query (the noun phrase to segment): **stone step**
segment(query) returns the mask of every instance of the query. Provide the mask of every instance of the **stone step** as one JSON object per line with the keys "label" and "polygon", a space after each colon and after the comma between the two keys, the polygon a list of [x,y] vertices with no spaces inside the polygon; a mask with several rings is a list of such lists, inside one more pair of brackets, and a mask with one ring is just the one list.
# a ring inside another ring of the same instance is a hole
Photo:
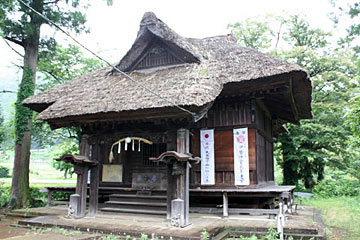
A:
{"label": "stone step", "polygon": [[154,207],[156,206],[161,207],[165,207],[168,205],[165,203],[154,203],[140,202],[124,201],[108,201],[104,203],[107,205],[112,205],[110,204],[117,205],[126,205],[143,206],[149,206]]}
{"label": "stone step", "polygon": [[126,213],[143,214],[160,215],[166,215],[166,211],[158,210],[154,210],[136,209],[120,208],[116,208],[106,207],[100,209],[101,212],[116,213]]}
{"label": "stone step", "polygon": [[128,198],[132,197],[137,198],[143,198],[158,199],[162,199],[166,200],[167,198],[166,196],[158,195],[144,195],[128,194],[113,194],[109,196],[112,197],[121,197]]}
{"label": "stone step", "polygon": [[148,196],[144,195],[126,194],[113,194],[109,196],[109,200],[112,201],[119,201],[126,202],[124,201],[151,203],[166,203],[166,196],[156,196],[152,195]]}

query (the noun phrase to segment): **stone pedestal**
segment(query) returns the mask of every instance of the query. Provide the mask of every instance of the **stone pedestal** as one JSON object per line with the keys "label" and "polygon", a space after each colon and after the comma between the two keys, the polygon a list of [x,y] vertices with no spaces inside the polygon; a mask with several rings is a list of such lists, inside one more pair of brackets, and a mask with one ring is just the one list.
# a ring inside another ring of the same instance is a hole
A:
{"label": "stone pedestal", "polygon": [[68,217],[73,219],[78,218],[80,217],[81,213],[80,200],[81,202],[80,195],[78,194],[73,194],[71,195],[70,196],[70,200],[68,210]]}

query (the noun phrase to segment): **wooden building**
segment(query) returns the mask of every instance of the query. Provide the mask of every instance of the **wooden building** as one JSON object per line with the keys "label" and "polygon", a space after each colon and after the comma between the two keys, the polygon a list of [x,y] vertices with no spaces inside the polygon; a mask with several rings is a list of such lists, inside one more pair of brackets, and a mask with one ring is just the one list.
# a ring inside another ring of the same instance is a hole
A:
{"label": "wooden building", "polygon": [[[136,39],[131,48],[115,67],[126,73],[138,83],[136,83],[114,69],[106,67],[82,76],[25,100],[24,105],[38,112],[38,119],[48,122],[53,129],[72,126],[80,126],[83,134],[80,153],[98,164],[91,176],[92,181],[99,181],[100,189],[109,189],[110,199],[104,200],[107,205],[102,211],[137,212],[136,206],[130,203],[139,203],[145,210],[145,204],[150,204],[149,212],[162,214],[169,182],[169,162],[149,160],[151,158],[162,160],[173,157],[180,161],[182,155],[168,155],[161,157],[162,153],[172,151],[189,156],[186,161],[194,160],[189,171],[190,207],[215,207],[222,202],[223,192],[229,193],[229,207],[266,207],[270,200],[277,196],[263,193],[290,191],[294,188],[278,189],[274,184],[273,138],[283,130],[282,124],[287,122],[298,124],[300,119],[311,118],[311,84],[308,74],[298,66],[251,49],[240,47],[232,34],[198,39],[181,37],[152,13],[145,13]],[[201,154],[201,132],[212,139],[208,156],[209,166],[204,165],[205,156]],[[239,174],[239,158],[236,154],[235,146],[246,147],[240,163],[243,172]],[[201,180],[208,166],[208,180]],[[179,149],[179,130],[184,140]],[[243,131],[245,138],[237,138],[238,131]],[[202,163],[195,164],[197,156],[202,158]],[[155,92],[156,95],[146,90],[143,86]],[[240,180],[236,181],[236,173]],[[167,205],[171,204],[168,198]]]}

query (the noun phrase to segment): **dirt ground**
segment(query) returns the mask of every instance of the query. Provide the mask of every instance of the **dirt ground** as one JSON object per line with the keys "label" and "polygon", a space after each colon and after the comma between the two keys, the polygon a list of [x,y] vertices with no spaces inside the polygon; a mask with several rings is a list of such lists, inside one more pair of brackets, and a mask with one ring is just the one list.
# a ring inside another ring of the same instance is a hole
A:
{"label": "dirt ground", "polygon": [[30,228],[16,227],[17,222],[26,218],[7,216],[1,216],[0,225],[0,239],[23,240],[30,240],[34,239],[39,240],[63,240],[67,239],[74,240],[79,240],[102,239],[107,239],[107,237],[98,234],[92,233],[86,233],[78,231],[72,231],[59,228],[44,228],[40,229],[34,228]]}
{"label": "dirt ground", "polygon": [[16,236],[21,236],[29,234],[31,231],[30,229],[21,228],[17,227],[11,227],[11,225],[15,224],[20,220],[23,218],[15,217],[3,216],[1,217],[0,218],[0,239],[4,239]]}

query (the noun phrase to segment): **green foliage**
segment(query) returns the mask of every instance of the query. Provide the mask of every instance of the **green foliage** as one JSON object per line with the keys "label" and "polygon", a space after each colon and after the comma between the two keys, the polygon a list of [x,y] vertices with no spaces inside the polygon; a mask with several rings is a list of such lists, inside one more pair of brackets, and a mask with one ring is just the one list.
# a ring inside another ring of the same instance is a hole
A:
{"label": "green foliage", "polygon": [[[0,26],[4,36],[9,40],[22,45],[25,47],[25,43],[36,42],[39,40],[33,38],[34,34],[40,30],[40,26],[47,23],[46,21],[23,5],[16,1],[12,1],[12,4],[2,4],[5,15],[3,18],[3,24]],[[86,21],[85,15],[80,11],[86,7],[86,5],[80,5],[80,0],[65,1],[68,3],[66,8],[59,6],[56,1],[47,3],[41,0],[25,0],[24,2],[56,23],[77,33],[87,30],[84,25]],[[51,41],[54,39],[49,39],[47,40]]]}
{"label": "green foliage", "polygon": [[9,173],[9,169],[5,167],[1,166],[0,167],[0,178],[8,178],[10,177]]}
{"label": "green foliage", "polygon": [[[36,91],[41,92],[55,86],[105,66],[102,62],[96,59],[86,58],[78,47],[71,45],[65,48],[59,45],[58,45],[53,48],[47,48],[40,53],[40,60],[38,64],[38,71],[42,74],[41,79],[37,85]],[[32,135],[33,139],[33,146],[36,147],[41,148],[47,145],[57,144],[69,138],[79,138],[80,134],[80,128],[64,128],[55,130],[51,130],[46,122],[34,120]]]}
{"label": "green foliage", "polygon": [[57,44],[54,48],[47,48],[40,52],[40,60],[38,64],[38,71],[43,74],[40,84],[38,84],[37,90],[41,92],[55,86],[90,72],[98,69],[104,66],[104,63],[97,59],[89,58],[84,57],[82,52],[78,46],[70,45],[65,48]]}
{"label": "green foliage", "polygon": [[326,37],[331,35],[331,34],[320,29],[316,28],[311,28],[308,22],[303,18],[298,15],[293,15],[287,20],[286,24],[288,25],[288,31],[284,34],[284,39],[294,47],[298,47],[305,46],[311,49],[316,49],[321,48],[326,46],[328,42]]}
{"label": "green foliage", "polygon": [[21,139],[23,136],[24,132],[29,131],[29,126],[28,122],[32,117],[32,110],[22,105],[22,102],[28,97],[33,95],[34,91],[34,85],[33,78],[34,74],[32,70],[30,68],[26,67],[25,67],[24,71],[23,78],[20,84],[16,102],[15,107],[15,134],[16,138],[15,140],[17,144],[20,144]]}
{"label": "green foliage", "polygon": [[228,27],[234,34],[237,39],[239,44],[245,47],[256,49],[266,49],[270,47],[270,43],[271,41],[268,36],[270,31],[269,25],[265,22],[261,22],[254,20],[250,19],[246,19],[245,22],[237,22],[233,24],[229,24]]}
{"label": "green foliage", "polygon": [[356,240],[360,239],[360,230],[359,226],[360,218],[360,196],[356,197],[333,197],[327,198],[318,197],[309,199],[305,199],[304,204],[306,206],[311,206],[316,208],[320,210],[324,221],[326,226],[327,234],[328,239],[337,239]]}
{"label": "green foliage", "polygon": [[69,140],[65,141],[58,146],[58,150],[53,152],[52,157],[53,158],[52,163],[53,167],[56,169],[64,172],[64,176],[65,180],[68,176],[72,177],[73,171],[73,165],[70,163],[66,163],[62,161],[56,161],[55,158],[57,158],[63,155],[64,154],[79,154],[79,147],[77,142],[72,140],[73,139],[67,139]]}
{"label": "green foliage", "polygon": [[[40,187],[31,186],[30,189],[30,194],[29,203],[28,201],[27,207],[31,208],[32,207],[42,207],[46,205],[47,201],[47,192],[40,192]],[[10,201],[11,186],[3,186],[0,182],[0,208],[10,205],[16,204],[8,202]],[[72,193],[66,192],[54,192],[56,193],[52,193],[52,200],[65,200],[69,199],[69,198]]]}
{"label": "green foliage", "polygon": [[0,106],[0,144],[5,140],[6,134],[6,130],[5,125],[4,118],[2,114],[1,104]]}
{"label": "green foliage", "polygon": [[321,197],[327,197],[346,196],[359,196],[360,192],[360,182],[357,180],[352,180],[344,178],[341,178],[337,179],[328,179],[320,181],[314,188],[314,193]]}
{"label": "green foliage", "polygon": [[2,208],[6,206],[8,202],[11,189],[9,188],[11,187],[4,187],[2,183],[0,183],[0,208]]}
{"label": "green foliage", "polygon": [[[350,116],[349,112],[351,99],[359,92],[360,84],[356,79],[359,74],[358,60],[350,48],[331,47],[329,39],[331,34],[320,29],[311,27],[307,20],[299,15],[281,17],[271,16],[263,23],[257,21],[247,20],[243,23],[229,24],[241,44],[275,54],[279,58],[295,63],[307,70],[311,78],[313,87],[312,98],[312,105],[313,119],[300,121],[300,126],[287,124],[286,128],[290,131],[282,134],[275,145],[275,153],[280,154],[276,157],[279,165],[283,170],[283,184],[298,185],[304,184],[306,188],[311,189],[315,186],[317,181],[321,181],[324,177],[325,166],[329,166],[333,169],[340,169],[356,177],[360,177],[359,169],[360,163],[360,144],[354,144],[352,129],[356,129],[359,125],[357,121],[359,107],[358,104],[353,105],[354,110]],[[276,50],[279,40],[286,41],[281,46],[291,46],[290,50]],[[354,118],[349,125],[346,121],[347,115]],[[274,50],[269,49],[270,43],[276,42]],[[244,38],[251,43],[246,44]]]}
{"label": "green foliage", "polygon": [[[356,2],[351,5],[349,11],[348,9],[348,13],[352,19],[359,20],[358,16],[360,15],[360,2]],[[351,24],[348,30],[350,36],[355,36],[353,35],[359,36],[360,34],[360,23],[359,25],[358,21],[353,21],[353,24]]]}
{"label": "green foliage", "polygon": [[201,237],[200,235],[201,239],[202,240],[206,240],[210,239],[210,235],[207,231],[205,227],[201,233]]}
{"label": "green foliage", "polygon": [[[284,184],[298,184],[298,180],[302,180],[306,188],[310,189],[314,187],[317,181],[321,181],[324,177],[324,170],[326,165],[344,170],[348,168],[350,163],[355,161],[359,147],[350,147],[348,140],[352,134],[349,126],[345,123],[348,105],[352,95],[356,92],[359,87],[358,83],[354,79],[357,73],[354,56],[350,53],[342,50],[328,48],[326,52],[319,52],[318,48],[325,47],[328,34],[321,31],[316,31],[318,36],[311,39],[304,39],[300,34],[298,37],[294,36],[293,44],[298,46],[289,51],[284,51],[278,56],[295,63],[306,69],[310,74],[313,84],[312,109],[313,115],[313,119],[300,121],[300,126],[288,125],[289,132],[282,134],[278,140],[281,144],[282,156],[280,163],[284,171]],[[305,24],[297,25],[295,21],[290,29],[298,28],[298,32],[307,30],[309,35],[314,31]],[[302,44],[308,44],[304,46],[299,46]]]}
{"label": "green foliage", "polygon": [[[278,232],[274,228],[272,224],[271,224],[267,231],[267,233],[263,236],[259,236],[253,235],[249,237],[241,236],[240,235],[239,239],[246,240],[279,240],[280,238]],[[293,240],[293,237],[289,236],[291,237],[283,238],[286,240]],[[239,238],[234,238],[237,239]]]}

